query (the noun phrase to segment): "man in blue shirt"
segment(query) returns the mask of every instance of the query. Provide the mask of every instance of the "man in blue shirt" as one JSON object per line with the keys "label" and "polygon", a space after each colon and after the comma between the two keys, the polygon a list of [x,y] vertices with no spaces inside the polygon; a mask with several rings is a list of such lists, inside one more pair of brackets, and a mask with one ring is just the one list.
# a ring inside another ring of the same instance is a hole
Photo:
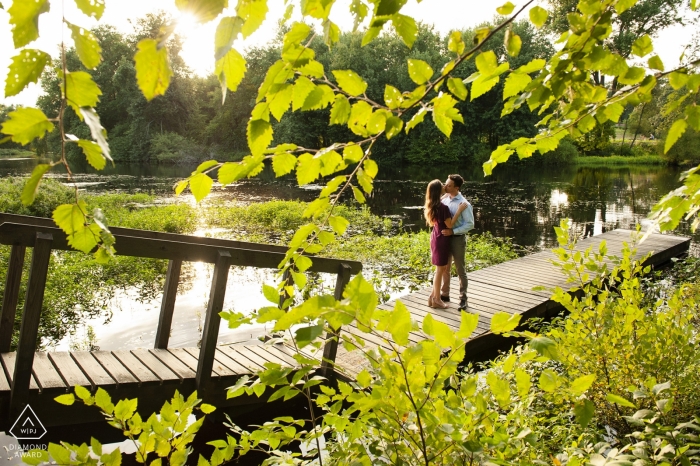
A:
{"label": "man in blue shirt", "polygon": [[[446,236],[451,236],[450,243],[450,258],[448,262],[449,267],[454,259],[455,266],[460,284],[460,299],[459,310],[466,310],[467,306],[467,292],[468,282],[465,261],[467,232],[474,228],[474,222],[473,209],[470,203],[461,195],[460,190],[464,180],[459,174],[453,174],[448,176],[445,186],[445,194],[442,199],[443,204],[447,205],[452,215],[454,216],[461,202],[465,202],[469,205],[461,214],[452,228],[442,229],[442,234]],[[448,272],[443,280],[441,291],[441,297],[444,302],[449,302],[450,276]]]}

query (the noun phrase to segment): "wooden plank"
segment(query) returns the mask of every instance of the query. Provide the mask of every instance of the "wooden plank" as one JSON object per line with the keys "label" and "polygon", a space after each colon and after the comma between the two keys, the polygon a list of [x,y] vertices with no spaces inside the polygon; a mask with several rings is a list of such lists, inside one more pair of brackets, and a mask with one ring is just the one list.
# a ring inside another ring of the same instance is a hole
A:
{"label": "wooden plank", "polygon": [[[237,375],[240,375],[241,372],[232,369],[220,359],[221,353],[217,350],[214,361],[213,369],[213,373],[217,374],[221,377],[225,377]],[[196,361],[199,354],[199,348],[181,348],[185,351],[192,357],[195,362],[194,368],[195,371],[197,366]],[[247,373],[246,369],[241,367],[243,373]],[[171,351],[173,350],[171,347]]]}
{"label": "wooden plank", "polygon": [[180,381],[183,379],[166,366],[157,358],[147,350],[141,349],[137,350],[132,350],[131,353],[162,381],[171,381],[175,380]]}
{"label": "wooden plank", "polygon": [[289,367],[298,367],[299,363],[294,359],[295,352],[288,347],[282,344],[271,344],[269,345],[264,345],[270,352],[275,354],[279,357],[283,359]]}
{"label": "wooden plank", "polygon": [[2,314],[0,317],[0,353],[5,353],[10,351],[19,296],[23,266],[24,262],[26,247],[19,245],[12,245],[10,257],[7,272],[2,307]]}
{"label": "wooden plank", "polygon": [[149,351],[171,370],[177,374],[182,379],[189,379],[195,377],[196,373],[166,349],[153,349]]}
{"label": "wooden plank", "polygon": [[141,383],[157,382],[160,383],[161,379],[129,351],[115,351],[111,354]]}
{"label": "wooden plank", "polygon": [[155,347],[159,349],[167,349],[169,340],[175,304],[181,269],[182,261],[177,259],[169,261],[164,288],[164,290],[159,317],[159,321],[156,334]]}
{"label": "wooden plank", "polygon": [[71,355],[76,362],[89,379],[94,387],[107,387],[116,385],[116,382],[107,372],[93,356],[90,352],[82,351],[77,352],[72,352]]}
{"label": "wooden plank", "polygon": [[45,389],[65,389],[67,388],[62,378],[48,357],[46,353],[42,352],[36,352],[33,365],[33,371],[34,377],[37,381],[42,391]]}
{"label": "wooden plank", "polygon": [[[244,367],[248,370],[248,373],[252,374],[264,368],[263,367],[253,362],[249,359],[245,357],[230,346],[219,346],[218,348],[221,352],[240,365]],[[237,349],[240,345],[236,345]]]}
{"label": "wooden plank", "polygon": [[96,351],[91,353],[110,376],[118,385],[131,384],[138,384],[139,380],[109,351]]}
{"label": "wooden plank", "polygon": [[219,346],[217,348],[215,360],[223,365],[233,372],[240,374],[252,374],[251,370],[247,367],[241,364],[234,359],[230,357],[222,350],[226,346]]}
{"label": "wooden plank", "polygon": [[90,381],[73,359],[68,352],[52,352],[47,354],[49,358],[52,362],[68,387],[72,387],[79,385],[88,388],[92,386]]}
{"label": "wooden plank", "polygon": [[198,365],[196,373],[196,387],[202,397],[206,395],[207,386],[211,377],[217,345],[220,324],[221,318],[219,313],[223,311],[223,306],[228,278],[228,274],[231,263],[231,254],[226,251],[219,251],[213,275],[202,336],[200,353],[198,359]]}
{"label": "wooden plank", "polygon": [[51,252],[51,245],[54,239],[51,234],[36,233],[30,237],[34,244],[24,307],[17,348],[10,402],[10,415],[18,415],[27,403],[28,399],[34,356],[37,349],[38,330]]}
{"label": "wooden plank", "polygon": [[[196,373],[197,366],[198,364],[196,356],[191,355],[185,348],[169,348],[167,351],[184,364],[189,369],[194,373]],[[212,370],[212,376],[218,377],[219,373],[215,370]]]}
{"label": "wooden plank", "polygon": [[276,352],[269,350],[275,345],[250,345],[246,347],[251,351],[256,354],[264,360],[273,363],[278,364],[283,367],[294,367],[296,364],[290,364],[287,359],[280,354]]}
{"label": "wooden plank", "polygon": [[11,388],[11,380],[8,374],[14,373],[6,370],[2,361],[5,353],[1,353],[0,356],[0,393],[5,393],[10,392]]}
{"label": "wooden plank", "polygon": [[[14,373],[14,370],[16,362],[16,353],[14,352],[0,354],[2,361],[3,366],[7,376],[7,381],[11,387],[13,383],[12,377]],[[39,390],[39,386],[36,381],[34,377],[30,378],[30,384],[29,389],[34,390]]]}

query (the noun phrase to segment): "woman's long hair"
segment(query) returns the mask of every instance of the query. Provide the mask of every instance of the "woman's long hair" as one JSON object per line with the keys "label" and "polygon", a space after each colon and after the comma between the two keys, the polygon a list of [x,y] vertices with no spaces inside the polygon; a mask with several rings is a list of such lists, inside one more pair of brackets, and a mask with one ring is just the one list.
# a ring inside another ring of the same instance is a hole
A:
{"label": "woman's long hair", "polygon": [[427,226],[433,226],[438,216],[439,207],[441,203],[442,183],[439,179],[435,179],[428,184],[425,197],[424,214]]}

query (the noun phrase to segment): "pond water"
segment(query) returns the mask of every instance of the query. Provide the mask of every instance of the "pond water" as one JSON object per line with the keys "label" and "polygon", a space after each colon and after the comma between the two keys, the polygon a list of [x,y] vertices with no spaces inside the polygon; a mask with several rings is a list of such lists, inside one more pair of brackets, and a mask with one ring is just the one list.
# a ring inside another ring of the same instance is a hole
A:
{"label": "pond water", "polygon": [[[553,229],[564,218],[568,218],[574,227],[586,237],[617,228],[633,228],[640,222],[643,226],[650,209],[663,195],[679,186],[680,169],[665,167],[590,168],[573,166],[559,167],[527,167],[507,165],[497,167],[492,177],[484,177],[480,167],[464,166],[426,166],[394,167],[380,170],[373,193],[366,198],[372,213],[401,220],[405,230],[427,229],[422,218],[422,205],[427,182],[436,178],[444,180],[449,173],[460,173],[466,180],[461,192],[473,204],[476,222],[475,233],[488,232],[498,237],[509,237],[525,251],[556,246],[556,236]],[[76,170],[74,178],[81,188],[91,192],[148,192],[171,199],[175,182],[189,175],[194,167],[122,165],[108,168],[99,174],[89,168]],[[85,324],[93,326],[100,349],[127,349],[152,346],[159,313],[159,302],[141,304],[122,294],[115,299],[113,320],[106,326],[100,319]],[[173,346],[191,346],[198,341],[204,319],[211,269],[201,264],[192,266],[189,285],[178,295],[171,342]],[[313,200],[322,187],[321,183],[299,187],[293,177],[277,178],[268,166],[258,177],[225,187],[215,185],[212,195],[244,203],[281,199]],[[266,304],[260,291],[262,282],[273,282],[272,271],[237,270],[231,273],[225,308],[244,312]],[[27,176],[37,161],[30,159],[0,159],[0,176]],[[220,341],[248,341],[265,332],[263,327],[249,327],[232,331],[222,327]],[[61,181],[67,181],[65,173],[55,172],[49,175]],[[685,223],[676,233],[689,234],[689,227]],[[58,349],[66,349],[72,342],[64,341]],[[194,203],[192,196],[184,195],[181,199]]]}

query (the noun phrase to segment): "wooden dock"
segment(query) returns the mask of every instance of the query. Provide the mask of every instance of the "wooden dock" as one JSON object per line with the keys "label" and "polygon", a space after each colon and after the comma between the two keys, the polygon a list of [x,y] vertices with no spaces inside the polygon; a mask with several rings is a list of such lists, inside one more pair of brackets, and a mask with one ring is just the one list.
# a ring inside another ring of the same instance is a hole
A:
{"label": "wooden dock", "polygon": [[[548,291],[532,291],[536,286],[570,288],[563,273],[550,262],[557,257],[552,251],[547,250],[468,273],[468,312],[479,314],[479,322],[477,328],[466,346],[466,361],[478,362],[493,358],[500,349],[507,348],[514,340],[490,333],[491,317],[498,312],[522,315],[521,322],[533,317],[549,318],[563,311],[559,304],[549,299],[552,294]],[[458,297],[459,283],[456,277],[451,280],[452,301],[446,310],[427,307],[430,289],[426,288],[399,298],[409,311],[413,320],[421,323],[428,313],[454,330],[459,331],[460,315],[458,308]],[[666,263],[673,258],[686,255],[690,246],[690,238],[658,234],[653,234],[637,248],[636,259],[651,254],[646,264],[655,267]],[[576,249],[582,251],[592,245],[594,253],[602,241],[606,241],[609,255],[621,256],[623,242],[631,242],[632,231],[619,229],[579,241]],[[340,346],[335,364],[350,378],[368,367],[364,358],[357,352],[348,353]],[[388,342],[370,336],[351,326],[345,326],[342,331],[364,338],[368,347],[382,346],[391,352]],[[425,337],[419,332],[412,332],[408,339],[414,344]],[[394,309],[394,301],[379,306],[380,309]]]}
{"label": "wooden dock", "polygon": [[[124,351],[66,352],[36,352],[36,331],[48,259],[51,249],[67,249],[65,238],[48,220],[0,214],[0,243],[13,245],[0,322],[0,430],[8,429],[21,409],[30,404],[46,427],[96,422],[102,419],[96,409],[75,405],[67,408],[52,399],[79,384],[94,390],[101,386],[115,398],[139,397],[139,411],[153,412],[178,389],[184,395],[196,390],[210,403],[220,406],[245,405],[249,408],[264,401],[255,397],[226,400],[226,389],[243,376],[253,374],[269,362],[294,368],[293,349],[280,344],[218,346],[217,337],[228,269],[231,265],[276,268],[287,248],[249,243],[114,228],[119,254],[170,259],[159,325],[153,348]],[[469,311],[479,315],[478,327],[467,347],[467,360],[483,360],[503,345],[503,339],[489,332],[491,316],[500,311],[522,315],[524,320],[533,317],[547,317],[559,312],[561,308],[549,299],[550,293],[531,289],[538,285],[568,287],[563,274],[550,263],[555,254],[545,251],[469,273]],[[189,260],[216,263],[201,348],[168,348],[168,339],[181,262]],[[637,248],[639,257],[652,253],[646,264],[656,266],[687,253],[690,243],[688,238],[655,234]],[[400,298],[418,323],[429,313],[455,330],[459,328],[459,313],[454,300],[446,310],[428,308],[428,289],[424,289]],[[10,353],[9,339],[14,318],[25,247],[33,247],[32,264],[18,350]],[[324,357],[335,361],[339,375],[350,379],[364,368],[365,361],[359,354],[346,352],[342,347],[327,343],[323,350]],[[336,294],[337,299],[351,276],[361,270],[361,263],[314,257],[313,271],[337,273]],[[631,231],[616,230],[578,242],[578,250],[597,246],[605,239],[609,255],[621,255],[623,241],[629,241]],[[349,325],[340,331],[363,338],[369,347],[388,346],[386,342]],[[423,337],[420,332],[411,332],[410,342],[419,342]],[[457,298],[458,280],[452,279],[452,296]],[[394,302],[379,306],[383,309],[393,309]]]}

